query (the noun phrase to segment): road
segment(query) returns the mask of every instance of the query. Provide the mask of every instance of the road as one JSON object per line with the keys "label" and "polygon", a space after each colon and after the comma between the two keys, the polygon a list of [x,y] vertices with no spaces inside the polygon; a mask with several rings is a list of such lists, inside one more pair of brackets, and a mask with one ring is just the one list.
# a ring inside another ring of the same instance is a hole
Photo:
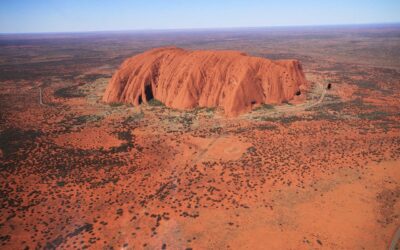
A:
{"label": "road", "polygon": [[398,244],[400,240],[400,227],[399,227],[394,235],[392,239],[391,244],[389,248],[389,250],[394,250],[399,249],[398,246]]}

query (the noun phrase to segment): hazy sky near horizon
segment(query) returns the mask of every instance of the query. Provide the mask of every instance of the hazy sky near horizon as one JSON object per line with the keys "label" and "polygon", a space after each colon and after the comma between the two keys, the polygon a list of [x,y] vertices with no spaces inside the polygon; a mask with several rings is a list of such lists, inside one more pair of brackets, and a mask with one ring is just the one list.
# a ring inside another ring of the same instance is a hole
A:
{"label": "hazy sky near horizon", "polygon": [[208,28],[247,27],[282,26],[313,25],[346,24],[381,23],[400,23],[400,0],[333,0],[329,1],[313,0],[263,0],[142,0],[51,0],[0,0],[0,33],[60,32],[124,30]]}

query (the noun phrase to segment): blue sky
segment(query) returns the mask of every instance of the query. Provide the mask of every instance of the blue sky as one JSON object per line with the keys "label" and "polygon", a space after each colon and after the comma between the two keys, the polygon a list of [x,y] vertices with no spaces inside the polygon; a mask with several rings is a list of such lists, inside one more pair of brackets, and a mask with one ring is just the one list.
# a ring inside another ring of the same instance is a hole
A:
{"label": "blue sky", "polygon": [[272,1],[264,0],[146,0],[139,1],[133,0],[0,0],[0,33],[61,32],[123,30],[167,29],[206,28],[247,27],[344,24],[381,23],[400,23],[400,0],[333,0],[329,1],[317,0],[276,0]]}

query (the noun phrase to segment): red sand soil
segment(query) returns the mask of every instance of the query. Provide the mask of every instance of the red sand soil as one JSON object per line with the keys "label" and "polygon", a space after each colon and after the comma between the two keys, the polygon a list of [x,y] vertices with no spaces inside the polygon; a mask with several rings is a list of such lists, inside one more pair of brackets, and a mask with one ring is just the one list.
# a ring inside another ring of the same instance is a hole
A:
{"label": "red sand soil", "polygon": [[103,97],[103,101],[110,103],[116,103],[120,102],[132,104],[136,106],[142,103],[147,103],[150,99],[155,98],[169,107],[183,110],[198,107],[223,107],[227,115],[235,116],[241,113],[250,111],[253,106],[266,103],[280,103],[292,100],[301,88],[305,88],[306,80],[300,64],[297,60],[282,60],[274,61],[263,58],[252,57],[237,51],[188,51],[177,48],[158,48],[143,53],[126,60],[114,75]]}
{"label": "red sand soil", "polygon": [[[268,57],[274,51],[283,58],[301,58],[309,85],[301,101],[278,105],[255,104],[250,111],[234,117],[226,117],[223,104],[213,108],[195,108],[183,111],[146,101],[142,92],[142,105],[135,107],[117,104],[109,105],[102,102],[104,92],[112,76],[109,64],[114,70],[142,40],[130,44],[119,38],[104,46],[104,40],[77,39],[57,39],[48,54],[55,58],[58,51],[65,60],[27,64],[26,60],[13,71],[19,58],[26,58],[26,50],[10,52],[4,63],[10,62],[10,66],[0,65],[0,218],[0,249],[387,249],[400,223],[400,115],[400,70],[374,67],[390,64],[374,53],[390,56],[384,51],[395,44],[391,33],[385,47],[384,38],[376,29],[372,34],[362,29],[362,35],[356,37],[330,34],[302,40],[300,36],[279,38],[285,43],[274,44],[263,38],[250,41],[232,41],[231,49],[246,45],[250,53]],[[349,49],[358,60],[368,52],[375,61],[361,60],[368,66],[349,64],[333,59],[345,57],[343,49]],[[20,44],[31,43],[40,48],[31,52],[40,55],[49,50],[48,41],[41,46],[40,38]],[[217,44],[201,47],[207,50],[225,47],[231,42],[217,40]],[[233,52],[220,52],[247,62],[255,59]],[[43,82],[44,105],[38,104],[38,85]],[[164,96],[164,88],[152,88],[154,97]],[[174,49],[184,58],[193,52]],[[65,57],[65,53],[75,53],[77,57]],[[85,62],[81,54],[93,56]],[[327,82],[333,83],[331,90],[326,89]],[[219,95],[213,93],[208,96],[218,99]],[[69,42],[63,49],[56,46]],[[200,49],[200,44],[190,48]],[[28,79],[19,79],[26,74]]]}
{"label": "red sand soil", "polygon": [[54,141],[57,145],[75,148],[87,149],[100,148],[108,149],[113,147],[117,147],[121,145],[122,141],[118,139],[115,135],[112,135],[106,132],[104,128],[91,127],[87,127],[79,131],[61,135],[55,138]]}

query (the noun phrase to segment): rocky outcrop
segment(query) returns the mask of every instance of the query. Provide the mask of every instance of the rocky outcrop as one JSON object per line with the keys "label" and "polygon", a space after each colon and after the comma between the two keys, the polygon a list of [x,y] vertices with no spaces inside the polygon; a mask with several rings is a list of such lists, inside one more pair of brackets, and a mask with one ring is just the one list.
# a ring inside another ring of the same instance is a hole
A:
{"label": "rocky outcrop", "polygon": [[198,107],[222,107],[228,116],[235,116],[241,113],[249,111],[255,106],[265,103],[272,104],[277,104],[288,101],[301,94],[300,89],[307,83],[300,63],[296,60],[281,60],[273,61],[265,58],[253,57],[237,51],[190,51],[177,48],[158,48],[140,54],[126,60],[114,74],[103,96],[103,101],[109,103],[120,102],[138,105],[145,103],[154,98],[160,101],[169,107],[183,110]]}

